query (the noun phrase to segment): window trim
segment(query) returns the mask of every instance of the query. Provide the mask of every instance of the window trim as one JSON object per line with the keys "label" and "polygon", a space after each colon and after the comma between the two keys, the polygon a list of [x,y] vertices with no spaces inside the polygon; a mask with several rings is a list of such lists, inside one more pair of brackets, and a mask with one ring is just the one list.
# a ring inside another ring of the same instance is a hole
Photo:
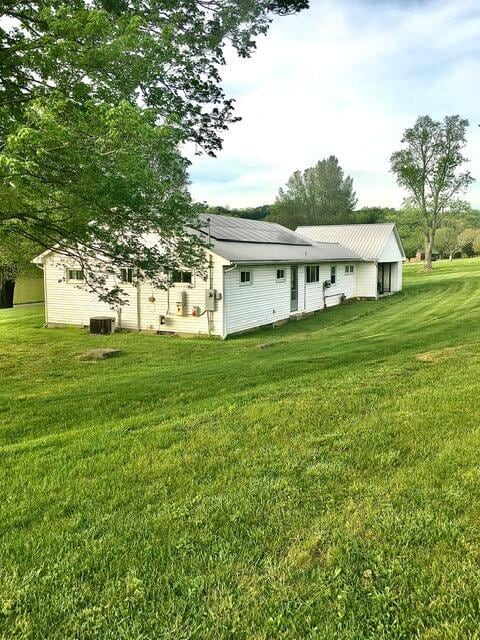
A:
{"label": "window trim", "polygon": [[344,270],[345,275],[354,275],[355,271],[355,266],[352,264],[346,264],[345,267],[345,272]]}
{"label": "window trim", "polygon": [[[276,282],[285,282],[286,280],[286,269],[284,268],[276,268],[275,279]],[[278,275],[278,273],[281,272],[284,274],[280,277]]]}
{"label": "window trim", "polygon": [[[305,266],[305,281],[307,285],[310,284],[318,284],[320,281],[320,264],[311,264]],[[315,279],[311,280],[309,280],[309,270],[314,268],[315,272]]]}
{"label": "window trim", "polygon": [[[85,281],[85,277],[82,269],[80,268],[67,268],[66,271],[66,282],[69,283],[74,283],[83,282]],[[77,277],[72,278],[71,279],[70,274],[74,272],[77,274],[80,273],[82,277],[81,278],[77,278]]]}
{"label": "window trim", "polygon": [[[243,287],[244,286],[251,286],[253,283],[253,271],[250,269],[243,269],[239,271],[239,285]],[[250,274],[249,277],[248,281],[243,281],[242,283],[242,273],[246,273]]]}

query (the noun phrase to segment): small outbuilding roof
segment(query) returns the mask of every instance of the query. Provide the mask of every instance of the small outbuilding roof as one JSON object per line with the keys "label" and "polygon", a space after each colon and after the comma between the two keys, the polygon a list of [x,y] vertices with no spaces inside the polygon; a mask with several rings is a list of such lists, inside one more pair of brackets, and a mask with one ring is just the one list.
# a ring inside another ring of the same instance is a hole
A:
{"label": "small outbuilding roof", "polygon": [[365,260],[378,260],[380,257],[392,233],[394,233],[402,257],[405,258],[404,252],[400,238],[397,231],[395,223],[372,223],[370,224],[332,225],[308,226],[301,226],[296,229],[296,233],[316,242],[336,242],[341,244],[359,255]]}
{"label": "small outbuilding roof", "polygon": [[217,215],[203,215],[201,218],[202,226],[196,230],[207,243],[210,239],[210,247],[213,252],[232,262],[239,263],[270,263],[274,262],[299,263],[338,261],[361,261],[362,259],[358,254],[336,242],[320,243],[307,238],[276,223]]}

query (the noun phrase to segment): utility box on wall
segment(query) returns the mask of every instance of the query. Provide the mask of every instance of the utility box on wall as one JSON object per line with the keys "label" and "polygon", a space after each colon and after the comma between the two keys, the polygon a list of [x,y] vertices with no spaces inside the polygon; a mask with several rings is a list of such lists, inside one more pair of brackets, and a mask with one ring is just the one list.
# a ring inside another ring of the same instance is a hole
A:
{"label": "utility box on wall", "polygon": [[215,311],[216,301],[217,298],[215,289],[207,289],[209,290],[205,290],[205,306],[204,304],[205,311]]}
{"label": "utility box on wall", "polygon": [[176,293],[176,315],[178,316],[182,316],[186,315],[186,291],[184,290],[178,290]]}

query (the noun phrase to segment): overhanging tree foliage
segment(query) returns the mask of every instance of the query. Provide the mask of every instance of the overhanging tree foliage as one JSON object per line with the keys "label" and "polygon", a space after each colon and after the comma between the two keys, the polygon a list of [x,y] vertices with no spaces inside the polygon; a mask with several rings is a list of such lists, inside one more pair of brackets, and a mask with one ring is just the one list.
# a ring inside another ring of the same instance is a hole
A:
{"label": "overhanging tree foliage", "polygon": [[279,223],[291,228],[301,225],[335,223],[344,222],[348,220],[355,207],[357,202],[353,188],[353,179],[345,176],[336,156],[330,156],[302,172],[297,170],[289,179],[285,189],[281,188],[268,219]]}
{"label": "overhanging tree foliage", "polygon": [[[88,283],[102,298],[113,304],[124,302],[120,289],[108,287],[105,274],[119,265],[135,266],[143,276],[156,279],[162,266],[197,266],[202,259],[200,243],[195,236],[184,236],[185,225],[197,223],[198,207],[193,206],[187,190],[187,162],[178,151],[185,142],[195,143],[198,151],[214,155],[221,147],[221,136],[234,120],[233,104],[222,91],[219,71],[224,62],[223,49],[228,42],[242,56],[251,55],[256,37],[266,32],[273,14],[291,14],[308,6],[307,0],[151,0],[140,3],[128,0],[6,1],[2,6],[4,17],[0,31],[1,64],[0,105],[0,247],[22,236],[45,247],[56,245],[58,253],[82,260]],[[143,242],[146,234],[161,233],[162,247]],[[99,258],[105,267],[103,275],[97,270]]]}
{"label": "overhanging tree foliage", "polygon": [[398,184],[408,190],[412,199],[422,216],[425,251],[425,270],[432,270],[432,253],[437,229],[441,226],[453,203],[473,180],[469,172],[460,170],[466,161],[463,152],[466,142],[466,129],[469,122],[456,115],[443,118],[443,122],[435,121],[428,116],[419,117],[413,127],[406,130],[402,139],[405,148],[392,154],[391,159],[391,168],[397,179]]}

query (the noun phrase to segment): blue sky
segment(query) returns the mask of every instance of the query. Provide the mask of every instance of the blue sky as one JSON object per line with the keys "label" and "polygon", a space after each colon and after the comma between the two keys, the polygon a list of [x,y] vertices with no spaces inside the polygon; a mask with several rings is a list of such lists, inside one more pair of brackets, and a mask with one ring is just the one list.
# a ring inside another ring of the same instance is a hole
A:
{"label": "blue sky", "polygon": [[413,124],[418,115],[429,114],[436,118],[458,113],[470,120],[467,155],[470,159],[469,169],[477,180],[466,196],[474,207],[480,208],[480,51],[480,3],[476,0],[385,1],[381,0],[311,0],[311,9],[296,16],[275,19],[267,36],[261,39],[251,60],[239,60],[229,52],[222,79],[228,96],[236,98],[236,114],[243,118],[225,134],[223,149],[216,158],[194,157],[190,173],[192,194],[196,200],[231,206],[255,206],[274,201],[275,195],[294,170],[303,169],[331,154],[337,155],[346,173],[352,176],[360,206],[376,205],[399,206],[404,196],[389,172],[389,155],[399,147],[403,130]]}

